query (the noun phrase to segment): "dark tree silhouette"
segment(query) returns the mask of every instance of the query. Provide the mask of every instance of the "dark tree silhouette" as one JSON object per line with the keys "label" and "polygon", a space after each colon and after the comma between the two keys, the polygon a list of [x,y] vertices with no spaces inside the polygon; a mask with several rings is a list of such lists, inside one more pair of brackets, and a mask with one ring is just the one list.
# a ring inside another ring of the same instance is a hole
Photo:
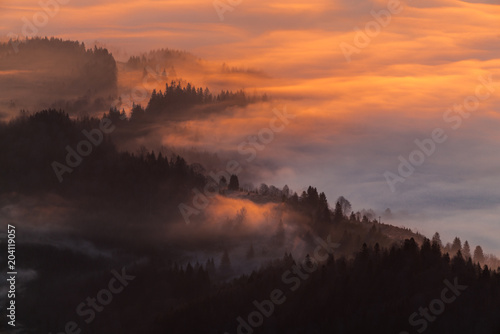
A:
{"label": "dark tree silhouette", "polygon": [[464,259],[467,260],[471,258],[471,253],[470,246],[467,240],[466,240],[463,247],[462,252]]}
{"label": "dark tree silhouette", "polygon": [[351,212],[352,208],[351,204],[345,197],[341,196],[337,199],[337,202],[339,202],[342,209],[342,211],[344,215],[348,215]]}
{"label": "dark tree silhouette", "polygon": [[337,224],[343,221],[344,217],[344,215],[341,204],[338,202],[337,201],[335,208],[333,216],[334,216],[334,223],[338,223]]}
{"label": "dark tree silhouette", "polygon": [[441,240],[440,234],[437,232],[436,231],[432,238],[432,243],[436,243],[440,248],[443,248],[443,244]]}
{"label": "dark tree silhouette", "polygon": [[483,263],[485,259],[482,247],[478,245],[475,249],[474,251],[473,260],[474,263]]}
{"label": "dark tree silhouette", "polygon": [[452,244],[451,249],[451,254],[454,255],[459,251],[462,251],[462,246],[460,238],[456,237],[455,237]]}
{"label": "dark tree silhouette", "polygon": [[223,176],[221,176],[219,182],[219,186],[221,189],[225,189],[228,186],[226,178]]}
{"label": "dark tree silhouette", "polygon": [[230,190],[236,191],[239,190],[239,181],[237,176],[233,174],[234,175],[231,175],[228,187],[229,191]]}

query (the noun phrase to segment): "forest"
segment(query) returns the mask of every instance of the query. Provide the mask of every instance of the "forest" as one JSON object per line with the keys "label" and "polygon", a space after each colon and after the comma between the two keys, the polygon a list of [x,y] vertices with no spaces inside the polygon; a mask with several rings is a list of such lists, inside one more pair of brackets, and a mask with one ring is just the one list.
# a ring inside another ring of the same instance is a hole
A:
{"label": "forest", "polygon": [[[136,153],[118,151],[113,141],[113,133],[103,135],[102,141],[72,172],[64,176],[64,181],[59,183],[50,164],[55,160],[63,161],[66,145],[73,146],[86,138],[81,131],[99,128],[100,118],[71,119],[64,111],[47,110],[31,114],[25,113],[0,127],[1,160],[0,169],[2,194],[21,198],[54,194],[63,197],[79,208],[71,219],[79,234],[97,245],[113,245],[113,254],[88,254],[39,240],[27,242],[18,252],[24,264],[36,269],[38,278],[25,284],[27,293],[20,297],[21,312],[33,315],[25,320],[27,334],[54,330],[64,321],[75,317],[75,308],[88,291],[97,291],[109,277],[109,268],[126,264],[136,278],[112,306],[114,311],[92,322],[87,328],[94,333],[122,332],[175,333],[358,333],[368,331],[376,333],[394,332],[394,328],[413,333],[498,333],[500,324],[496,313],[500,308],[498,259],[484,255],[479,245],[472,254],[468,241],[463,246],[458,236],[451,244],[443,245],[438,233],[430,240],[419,234],[381,223],[370,214],[352,211],[348,200],[340,197],[332,210],[324,193],[311,186],[299,195],[286,187],[281,189],[263,184],[257,189],[242,191],[236,176],[220,182],[219,196],[241,196],[251,201],[278,203],[282,211],[302,217],[298,234],[306,243],[310,253],[293,255],[287,249],[285,223],[280,218],[266,248],[255,242],[246,243],[244,262],[231,261],[233,245],[220,250],[216,245],[223,239],[210,241],[218,254],[201,262],[186,260],[180,243],[168,245],[140,231],[174,223],[177,203],[190,198],[190,189],[203,186],[209,181],[204,171],[189,165],[181,156],[166,157],[151,151]],[[432,315],[419,311],[440,295],[446,280],[468,286],[442,313],[439,309]],[[313,256],[312,246],[318,236],[324,240],[333,237],[337,245],[326,258],[318,259]],[[272,291],[282,291],[273,307],[261,309],[262,316],[249,317],[261,301],[268,300]],[[102,116],[120,128],[120,122],[135,122],[114,109]],[[81,210],[105,213],[107,218],[94,217],[94,222],[76,222]],[[269,250],[284,253],[281,257],[267,256]],[[394,229],[398,230],[399,237],[389,236]],[[252,265],[242,271],[246,261]]]}
{"label": "forest", "polygon": [[15,116],[21,109],[38,111],[47,108],[63,109],[67,112],[73,114],[81,114],[104,108],[107,109],[116,97],[118,89],[118,73],[117,64],[113,56],[106,48],[98,47],[88,48],[83,42],[63,40],[58,38],[35,37],[25,39],[0,43],[0,74],[0,83],[3,88],[3,93],[0,99],[0,106],[4,110],[8,110]]}
{"label": "forest", "polygon": [[[167,81],[162,89],[153,89],[144,104],[133,104],[130,111],[110,102],[117,100],[117,62],[106,48],[87,49],[83,43],[35,37],[25,41],[0,44],[0,70],[30,63],[34,51],[46,55],[39,61],[50,67],[70,56],[72,61],[57,75],[74,81],[57,81],[68,88],[68,98],[36,109],[20,109],[16,116],[0,121],[0,214],[6,224],[17,224],[16,255],[19,262],[18,319],[22,333],[150,333],[207,333],[211,334],[256,333],[310,334],[317,333],[435,333],[500,334],[500,260],[485,249],[458,236],[444,243],[438,231],[431,237],[401,226],[388,208],[383,212],[356,208],[343,196],[327,199],[327,191],[313,184],[294,191],[287,185],[271,185],[235,174],[215,180],[215,192],[209,204],[187,224],[179,208],[182,203],[192,203],[197,191],[212,183],[215,166],[203,165],[189,149],[165,149],[171,143],[157,140],[153,146],[145,139],[151,130],[168,124],[174,127],[186,120],[199,120],[230,116],[242,108],[272,100],[266,95],[250,94],[243,89],[218,91],[180,79]],[[162,49],[140,56],[131,56],[123,66],[139,72],[162,58],[186,62],[197,68],[201,60],[181,51]],[[246,72],[223,65],[221,73]],[[101,109],[109,103],[102,115],[80,111]],[[7,259],[0,256],[0,267],[6,273]],[[5,306],[6,296],[0,295],[0,305]],[[19,98],[10,109],[18,109]],[[190,153],[190,159],[179,152]]]}

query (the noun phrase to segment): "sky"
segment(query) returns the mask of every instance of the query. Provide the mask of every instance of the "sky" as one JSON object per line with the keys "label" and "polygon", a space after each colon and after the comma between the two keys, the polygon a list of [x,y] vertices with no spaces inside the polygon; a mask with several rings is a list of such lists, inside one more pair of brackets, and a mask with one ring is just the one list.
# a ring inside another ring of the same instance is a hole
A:
{"label": "sky", "polygon": [[311,184],[324,191],[331,204],[340,194],[351,200],[354,208],[374,208],[378,213],[389,207],[397,215],[394,224],[408,226],[429,236],[438,230],[446,242],[457,235],[472,244],[483,244],[488,252],[500,253],[500,150],[499,146],[500,106],[500,5],[499,1],[415,0],[408,1],[350,0],[269,1],[257,0],[186,0],[180,1],[92,0],[0,1],[0,34],[4,39],[28,36],[52,36],[104,45],[120,60],[153,49],[165,47],[186,50],[213,64],[225,62],[233,66],[255,69],[266,75],[236,79],[200,76],[198,82],[266,92],[276,98],[276,103],[253,105],[225,119],[193,120],[184,124],[190,135],[165,134],[164,141],[224,153],[243,161],[247,157],[237,153],[238,145],[268,126],[275,108],[294,115],[285,126],[245,168],[258,169],[261,181],[281,187],[286,184],[298,192]]}

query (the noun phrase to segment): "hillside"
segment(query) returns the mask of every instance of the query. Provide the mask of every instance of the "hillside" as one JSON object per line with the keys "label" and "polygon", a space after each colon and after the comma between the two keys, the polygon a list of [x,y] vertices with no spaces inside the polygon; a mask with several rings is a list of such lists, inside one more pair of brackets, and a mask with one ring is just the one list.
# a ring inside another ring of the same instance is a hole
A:
{"label": "hillside", "polygon": [[117,96],[117,66],[114,58],[106,49],[98,48],[89,49],[82,43],[46,37],[0,43],[0,84],[3,88],[3,93],[0,99],[0,116],[9,119],[16,115],[21,109],[30,110],[40,110],[46,108],[60,108],[73,115],[80,114],[90,114],[96,111],[106,111],[111,103]]}
{"label": "hillside", "polygon": [[[385,333],[392,328],[405,328],[405,317],[438,293],[444,279],[452,280],[457,277],[471,287],[461,301],[473,305],[479,300],[488,299],[489,310],[498,309],[499,278],[497,272],[480,265],[499,262],[490,256],[478,263],[476,254],[463,257],[461,247],[445,254],[442,245],[408,229],[380,223],[375,218],[352,211],[347,200],[341,196],[332,208],[324,193],[311,186],[299,195],[286,187],[282,189],[267,185],[243,191],[236,175],[215,185],[202,165],[189,165],[179,156],[166,157],[160,152],[144,151],[138,154],[117,150],[110,132],[99,137],[93,129],[103,129],[103,119],[114,119],[116,128],[123,122],[132,122],[114,109],[100,119],[94,118],[72,119],[63,111],[47,110],[38,113],[24,114],[8,123],[0,123],[0,140],[2,155],[0,166],[0,199],[3,206],[2,220],[23,230],[18,237],[18,257],[22,266],[19,285],[25,292],[18,298],[20,314],[33,314],[23,320],[23,332],[30,333],[59,330],[60,324],[75,317],[74,308],[89,295],[94,294],[109,280],[109,270],[122,267],[135,278],[113,308],[88,326],[79,318],[79,325],[95,333],[119,332],[124,333],[188,333],[236,331],[238,316],[251,312],[252,300],[261,300],[276,287],[289,288],[297,279],[288,278],[283,281],[282,275],[297,263],[318,267],[305,276],[303,287],[286,296],[288,302],[258,327],[261,332],[291,333],[336,331],[340,333],[352,333],[371,329],[376,333]],[[433,329],[442,333],[463,333],[481,328],[498,329],[498,323],[485,308],[460,308],[466,317],[452,308]],[[99,141],[89,154],[69,172],[58,175],[62,164],[67,164],[68,147],[78,147],[83,140]],[[204,208],[199,206],[193,196],[196,189],[203,189],[210,184],[217,189]],[[313,259],[319,240],[331,246],[328,259]],[[189,224],[182,219],[179,203],[197,206]],[[7,266],[4,258],[0,267]]]}

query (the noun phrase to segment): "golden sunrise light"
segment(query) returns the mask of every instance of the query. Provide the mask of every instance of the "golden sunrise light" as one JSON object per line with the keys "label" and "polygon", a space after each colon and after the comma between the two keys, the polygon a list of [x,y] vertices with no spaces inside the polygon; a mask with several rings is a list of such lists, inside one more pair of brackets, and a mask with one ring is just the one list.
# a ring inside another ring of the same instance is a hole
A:
{"label": "golden sunrise light", "polygon": [[5,241],[0,261],[6,288],[0,288],[3,320],[0,333],[245,333],[499,333],[500,223],[499,133],[500,121],[500,3],[496,0],[88,0],[0,0],[0,239]]}

